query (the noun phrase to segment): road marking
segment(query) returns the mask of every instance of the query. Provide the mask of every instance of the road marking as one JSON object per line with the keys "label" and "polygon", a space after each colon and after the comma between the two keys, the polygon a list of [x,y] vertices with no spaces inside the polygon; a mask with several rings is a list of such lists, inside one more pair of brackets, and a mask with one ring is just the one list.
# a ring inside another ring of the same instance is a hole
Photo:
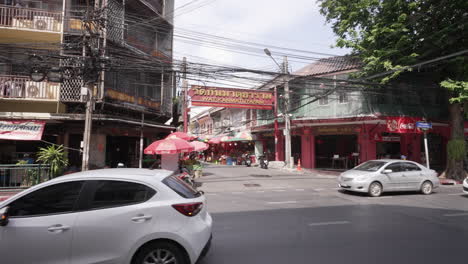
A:
{"label": "road marking", "polygon": [[325,190],[322,188],[317,188],[319,189],[315,189],[313,190],[318,192],[319,191]]}
{"label": "road marking", "polygon": [[282,189],[278,190],[273,190],[273,192],[285,192],[285,190],[280,190]]}
{"label": "road marking", "polygon": [[294,204],[298,202],[296,201],[281,201],[277,202],[267,202],[267,204]]}
{"label": "road marking", "polygon": [[457,196],[462,195],[465,193],[453,193],[449,194],[446,194],[450,196],[454,196],[459,195]]}
{"label": "road marking", "polygon": [[243,194],[245,192],[232,192],[232,194]]}
{"label": "road marking", "polygon": [[466,213],[458,213],[448,214],[444,214],[445,217],[453,217],[464,216],[468,216],[468,212]]}
{"label": "road marking", "polygon": [[212,193],[208,193],[205,195],[210,196],[215,196],[219,194]]}
{"label": "road marking", "polygon": [[334,225],[338,225],[349,224],[352,222],[346,221],[332,221],[328,222],[322,222],[310,223],[309,226],[317,226]]}
{"label": "road marking", "polygon": [[256,193],[264,193],[266,191],[256,191]]}
{"label": "road marking", "polygon": [[305,191],[305,189],[294,189],[297,191]]}

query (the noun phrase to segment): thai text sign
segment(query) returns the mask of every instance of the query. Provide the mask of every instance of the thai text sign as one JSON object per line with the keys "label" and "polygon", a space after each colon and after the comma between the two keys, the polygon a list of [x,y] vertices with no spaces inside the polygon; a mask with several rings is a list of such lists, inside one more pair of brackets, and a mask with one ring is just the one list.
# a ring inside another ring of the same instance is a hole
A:
{"label": "thai text sign", "polygon": [[338,135],[353,134],[357,134],[359,131],[357,127],[353,126],[324,126],[322,127],[318,127],[314,128],[316,134],[319,135]]}
{"label": "thai text sign", "polygon": [[421,133],[421,131],[417,128],[416,123],[421,120],[421,118],[405,117],[387,117],[387,132],[394,133]]}
{"label": "thai text sign", "polygon": [[160,102],[157,102],[145,99],[141,97],[137,97],[121,92],[109,89],[107,89],[106,94],[108,98],[120,101],[143,106],[154,109],[159,109],[160,107]]}
{"label": "thai text sign", "polygon": [[192,85],[189,93],[193,106],[206,106],[215,107],[238,108],[261,109],[272,109],[274,101],[273,92],[242,89],[196,86]]}
{"label": "thai text sign", "polygon": [[29,120],[25,121],[0,121],[0,139],[15,140],[41,140],[45,125],[45,121],[32,121]]}

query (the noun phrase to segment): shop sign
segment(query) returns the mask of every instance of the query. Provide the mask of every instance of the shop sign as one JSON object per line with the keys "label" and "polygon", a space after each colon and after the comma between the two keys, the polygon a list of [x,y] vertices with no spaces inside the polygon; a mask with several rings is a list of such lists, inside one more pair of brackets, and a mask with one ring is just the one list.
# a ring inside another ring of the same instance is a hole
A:
{"label": "shop sign", "polygon": [[355,134],[360,131],[355,127],[353,126],[346,126],[342,127],[338,126],[324,126],[322,127],[316,127],[315,130],[315,134],[318,135],[338,135]]}
{"label": "shop sign", "polygon": [[41,140],[45,125],[45,121],[33,121],[27,120],[29,121],[0,121],[0,139],[15,140]]}
{"label": "shop sign", "polygon": [[269,110],[273,108],[274,100],[273,93],[268,91],[262,91],[242,89],[196,86],[192,85],[189,93],[191,100],[193,106],[204,106],[217,107],[236,108],[259,109],[264,109]]}
{"label": "shop sign", "polygon": [[417,128],[416,124],[418,120],[422,120],[420,118],[404,117],[388,117],[387,120],[387,132],[392,133],[421,133],[421,131]]}
{"label": "shop sign", "polygon": [[106,89],[106,97],[107,97],[114,100],[121,101],[126,103],[135,104],[147,107],[147,108],[158,109],[160,108],[160,102],[151,101],[141,97],[137,97],[121,92],[110,89]]}
{"label": "shop sign", "polygon": [[375,134],[373,139],[376,141],[383,142],[400,142],[401,138],[400,136],[381,136],[377,134]]}

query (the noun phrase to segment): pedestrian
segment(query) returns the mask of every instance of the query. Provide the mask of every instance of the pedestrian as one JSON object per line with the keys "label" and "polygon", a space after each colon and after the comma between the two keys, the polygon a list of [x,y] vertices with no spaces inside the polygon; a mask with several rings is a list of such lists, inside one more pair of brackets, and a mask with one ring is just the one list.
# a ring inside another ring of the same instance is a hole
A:
{"label": "pedestrian", "polygon": [[195,160],[194,164],[192,166],[194,173],[194,179],[197,179],[201,177],[202,175],[202,171],[203,167],[201,162],[197,160]]}

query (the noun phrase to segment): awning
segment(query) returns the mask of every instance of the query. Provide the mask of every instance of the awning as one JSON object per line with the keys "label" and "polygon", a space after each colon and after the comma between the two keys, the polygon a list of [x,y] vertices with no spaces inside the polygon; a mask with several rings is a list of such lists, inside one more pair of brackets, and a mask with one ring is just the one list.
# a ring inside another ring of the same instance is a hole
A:
{"label": "awning", "polygon": [[244,131],[237,133],[234,137],[230,138],[223,142],[227,142],[244,141],[252,141],[253,139],[253,137],[251,133],[249,132]]}

